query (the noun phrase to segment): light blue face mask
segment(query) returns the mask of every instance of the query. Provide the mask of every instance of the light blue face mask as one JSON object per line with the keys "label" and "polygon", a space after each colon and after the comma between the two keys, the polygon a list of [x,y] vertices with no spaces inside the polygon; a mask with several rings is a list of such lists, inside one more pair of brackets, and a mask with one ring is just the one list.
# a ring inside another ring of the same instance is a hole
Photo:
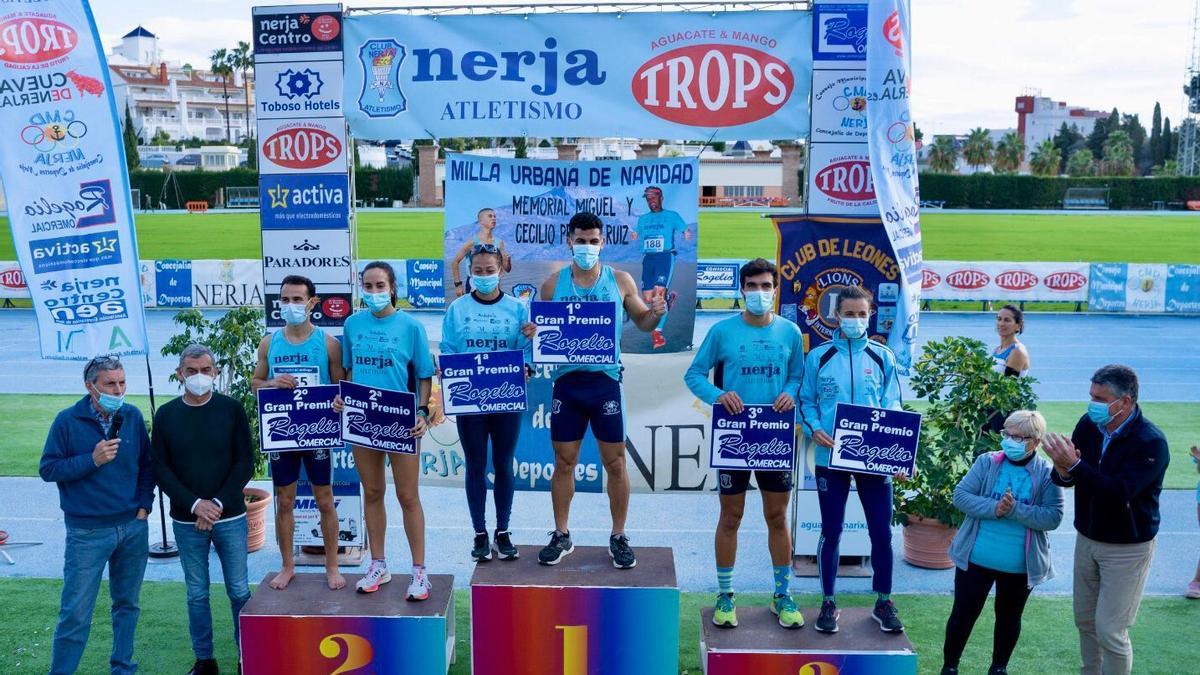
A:
{"label": "light blue face mask", "polygon": [[843,334],[850,339],[859,339],[865,336],[867,331],[869,319],[863,318],[852,318],[842,317],[840,320],[840,327]]}
{"label": "light blue face mask", "polygon": [[392,300],[390,292],[374,293],[364,292],[361,297],[363,301],[371,311],[376,312],[380,311],[392,305]]}
{"label": "light blue face mask", "polygon": [[288,325],[299,325],[305,323],[308,317],[307,305],[302,303],[300,304],[282,303],[280,306],[280,316]]}
{"label": "light blue face mask", "polygon": [[1110,413],[1111,403],[1093,402],[1088,403],[1087,414],[1093,423],[1099,426],[1103,426],[1108,424],[1114,416]]}
{"label": "light blue face mask", "polygon": [[761,316],[772,310],[774,306],[774,291],[747,291],[744,293],[745,299],[746,309],[754,315]]}
{"label": "light blue face mask", "polygon": [[499,274],[478,276],[476,275],[471,275],[471,284],[474,289],[485,295],[492,293],[498,287],[499,281]]}
{"label": "light blue face mask", "polygon": [[587,244],[573,244],[572,251],[574,261],[581,269],[588,270],[592,269],[598,263],[600,252],[600,246]]}
{"label": "light blue face mask", "polygon": [[1011,461],[1019,461],[1025,457],[1028,453],[1026,442],[1006,437],[1001,439],[1000,445],[1007,459]]}
{"label": "light blue face mask", "polygon": [[124,395],[119,396],[113,395],[103,392],[97,391],[98,395],[98,405],[103,411],[110,415],[116,413],[122,406],[124,402]]}

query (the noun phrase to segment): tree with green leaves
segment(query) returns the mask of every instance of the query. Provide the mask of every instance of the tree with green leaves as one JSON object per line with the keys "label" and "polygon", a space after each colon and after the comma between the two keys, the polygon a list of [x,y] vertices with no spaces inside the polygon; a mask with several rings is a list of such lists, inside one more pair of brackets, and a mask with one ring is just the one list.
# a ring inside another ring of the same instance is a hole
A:
{"label": "tree with green leaves", "polygon": [[1132,157],[1134,162],[1136,175],[1143,175],[1149,172],[1151,164],[1147,142],[1147,130],[1141,125],[1138,114],[1122,115],[1120,130],[1125,132],[1130,140]]}
{"label": "tree with green leaves", "polygon": [[1033,174],[1039,176],[1054,176],[1058,174],[1060,166],[1060,151],[1053,141],[1045,140],[1034,149],[1030,159],[1030,169]]}
{"label": "tree with green leaves", "polygon": [[1170,117],[1165,117],[1163,125],[1163,137],[1161,143],[1163,154],[1163,159],[1175,159],[1177,152],[1177,133],[1172,132]]}
{"label": "tree with green leaves", "polygon": [[937,173],[954,173],[958,158],[958,152],[955,146],[955,142],[952,136],[945,135],[936,137],[929,151],[928,157],[930,170]]}
{"label": "tree with green leaves", "polygon": [[1152,175],[1156,177],[1176,177],[1180,175],[1180,168],[1178,162],[1174,159],[1166,159],[1162,165],[1156,166],[1152,169]]}
{"label": "tree with green leaves", "polygon": [[1164,159],[1164,154],[1162,146],[1162,116],[1160,103],[1156,101],[1152,115],[1152,125],[1150,135],[1150,160],[1152,165],[1157,166],[1161,165]]}
{"label": "tree with green leaves", "polygon": [[1101,174],[1108,176],[1132,176],[1136,172],[1136,167],[1133,142],[1124,130],[1119,129],[1110,133],[1106,139],[1103,149],[1103,159],[1101,165]]}
{"label": "tree with green leaves", "polygon": [[231,66],[241,73],[245,104],[246,137],[251,141],[248,148],[248,168],[257,168],[257,148],[253,141],[254,129],[251,123],[252,118],[249,91],[250,73],[254,66],[254,57],[250,43],[240,40],[237,47],[231,51]]}
{"label": "tree with green leaves", "polygon": [[1087,146],[1092,152],[1094,158],[1098,160],[1103,158],[1103,148],[1108,135],[1114,131],[1119,130],[1120,126],[1120,115],[1118,110],[1114,108],[1108,117],[1103,119],[1097,119],[1092,131],[1087,140]]}
{"label": "tree with green leaves", "polygon": [[973,169],[977,170],[992,163],[994,147],[988,129],[980,127],[971,130],[966,139],[963,150],[964,158]]}
{"label": "tree with green leaves", "polygon": [[1025,149],[1024,139],[1013,130],[1004,134],[1001,139],[996,145],[994,155],[993,168],[996,173],[1001,174],[1014,173],[1018,171],[1024,161]]}
{"label": "tree with green leaves", "polygon": [[528,139],[524,136],[520,136],[513,139],[514,151],[514,157],[518,159],[528,158]]}
{"label": "tree with green leaves", "polygon": [[140,159],[138,149],[139,140],[138,135],[135,129],[129,104],[127,100],[125,107],[125,115],[122,132],[122,136],[125,153],[127,168],[132,171],[140,166]]}
{"label": "tree with green leaves", "polygon": [[1095,174],[1095,161],[1090,149],[1086,147],[1081,147],[1071,154],[1066,163],[1066,173],[1072,177],[1087,177]]}
{"label": "tree with green leaves", "polygon": [[1078,126],[1073,124],[1069,125],[1064,121],[1053,139],[1054,146],[1059,150],[1060,161],[1060,165],[1056,173],[1065,173],[1065,163],[1070,155],[1080,148],[1086,147],[1086,138],[1079,130]]}
{"label": "tree with green leaves", "polygon": [[226,142],[232,144],[230,121],[228,79],[233,74],[233,68],[230,55],[227,49],[221,48],[212,52],[210,56],[210,70],[213,75],[220,76],[225,104],[225,118],[227,134]]}

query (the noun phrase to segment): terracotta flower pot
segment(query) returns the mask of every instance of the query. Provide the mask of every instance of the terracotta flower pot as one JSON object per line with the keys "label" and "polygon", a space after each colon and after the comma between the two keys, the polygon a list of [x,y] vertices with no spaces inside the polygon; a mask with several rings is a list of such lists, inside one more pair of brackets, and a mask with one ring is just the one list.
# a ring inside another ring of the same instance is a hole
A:
{"label": "terracotta flower pot", "polygon": [[948,550],[957,530],[934,519],[927,519],[919,516],[909,515],[903,531],[903,548],[905,561],[915,566],[930,569],[951,569],[954,565],[948,555]]}
{"label": "terracotta flower pot", "polygon": [[245,487],[243,491],[246,501],[246,513],[248,532],[248,552],[253,552],[259,550],[265,545],[266,533],[265,523],[267,509],[270,504],[272,496],[267,490],[251,487]]}

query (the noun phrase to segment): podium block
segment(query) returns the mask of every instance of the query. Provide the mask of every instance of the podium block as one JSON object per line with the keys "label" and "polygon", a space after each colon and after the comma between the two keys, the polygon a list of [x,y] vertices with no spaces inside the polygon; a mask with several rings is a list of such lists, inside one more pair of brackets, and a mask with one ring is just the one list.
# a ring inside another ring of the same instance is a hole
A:
{"label": "podium block", "polygon": [[871,616],[869,608],[843,608],[837,634],[822,634],[813,629],[820,608],[804,610],[805,626],[802,630],[790,630],[779,626],[777,619],[765,606],[739,606],[737,610],[739,624],[738,628],[721,628],[712,624],[713,607],[701,609],[701,640],[700,649],[705,675],[797,675],[837,675],[917,675],[917,657],[906,634],[884,634]]}
{"label": "podium block", "polygon": [[432,590],[428,600],[411,603],[403,597],[410,578],[406,575],[393,575],[392,581],[373,594],[356,594],[355,583],[362,575],[346,575],[347,587],[334,592],[327,588],[324,574],[298,573],[287,588],[280,591],[267,586],[273,572],[263,580],[239,616],[242,668],[247,675],[326,675],[332,672],[404,673],[408,675],[446,675],[454,656],[453,576],[431,574]]}
{"label": "podium block", "polygon": [[679,597],[672,552],[669,548],[636,548],[637,567],[626,570],[614,569],[606,547],[578,547],[555,567],[537,564],[538,547],[520,547],[520,558],[515,561],[494,561],[476,566],[471,582],[472,663],[474,675],[608,675],[659,675],[678,672]]}

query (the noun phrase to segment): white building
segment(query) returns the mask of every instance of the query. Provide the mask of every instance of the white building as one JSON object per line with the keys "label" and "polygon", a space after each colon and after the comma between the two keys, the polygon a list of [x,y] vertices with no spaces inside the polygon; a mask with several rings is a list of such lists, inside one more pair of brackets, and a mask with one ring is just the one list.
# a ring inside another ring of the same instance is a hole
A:
{"label": "white building", "polygon": [[108,57],[118,112],[122,120],[127,103],[133,118],[134,127],[143,143],[147,143],[161,130],[177,141],[197,137],[205,141],[230,141],[237,143],[245,139],[254,127],[254,95],[252,82],[244,89],[241,73],[236,72],[226,81],[208,71],[209,64],[199,64],[195,69],[163,60],[156,36],[140,26],[122,38],[121,45],[114,47]]}
{"label": "white building", "polygon": [[1018,114],[1018,133],[1024,138],[1026,151],[1026,162],[1031,156],[1033,151],[1044,141],[1053,139],[1064,123],[1069,127],[1074,125],[1080,133],[1086,137],[1091,133],[1097,120],[1107,118],[1110,113],[1074,106],[1042,96],[1035,90],[1015,98],[1015,110]]}

